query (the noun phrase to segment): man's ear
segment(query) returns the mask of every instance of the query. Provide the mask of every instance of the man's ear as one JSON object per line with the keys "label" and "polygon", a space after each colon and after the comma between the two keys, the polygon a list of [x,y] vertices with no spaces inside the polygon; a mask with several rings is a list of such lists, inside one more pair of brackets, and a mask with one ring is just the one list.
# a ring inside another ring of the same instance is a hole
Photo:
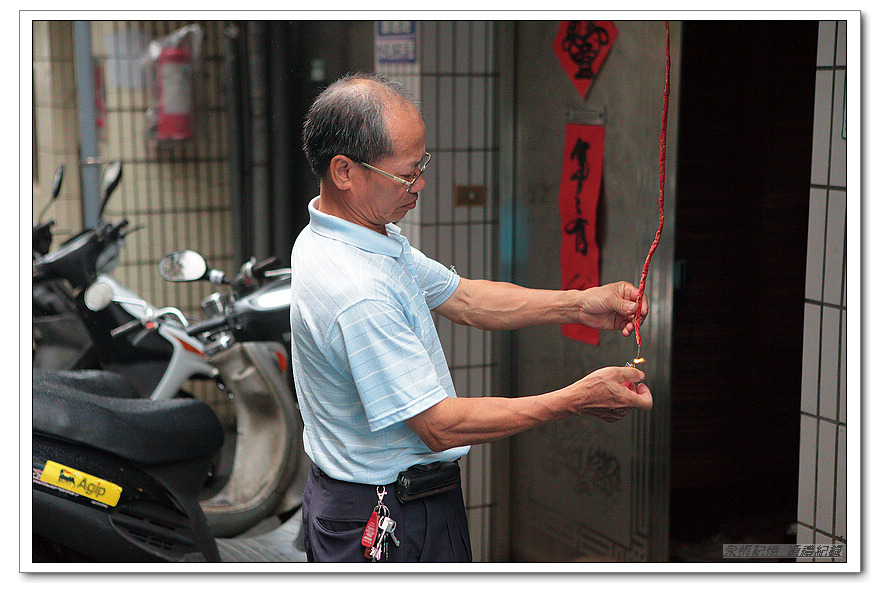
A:
{"label": "man's ear", "polygon": [[336,155],[331,160],[327,175],[331,183],[339,189],[344,191],[350,189],[352,181],[352,175],[354,167],[354,162],[342,155]]}

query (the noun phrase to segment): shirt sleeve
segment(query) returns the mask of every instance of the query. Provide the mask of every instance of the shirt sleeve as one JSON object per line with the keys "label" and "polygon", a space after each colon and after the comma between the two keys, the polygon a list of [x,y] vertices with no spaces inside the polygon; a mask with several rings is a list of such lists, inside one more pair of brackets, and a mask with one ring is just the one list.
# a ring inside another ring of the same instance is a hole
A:
{"label": "shirt sleeve", "polygon": [[345,310],[337,319],[338,340],[334,340],[329,346],[341,350],[333,355],[347,361],[370,426],[370,430],[374,432],[416,415],[440,402],[448,395],[441,385],[435,367],[425,346],[408,323],[402,311],[388,303],[374,300],[364,300]]}
{"label": "shirt sleeve", "polygon": [[415,268],[413,272],[420,285],[421,289],[425,294],[427,304],[429,309],[434,309],[443,303],[454,293],[460,282],[460,278],[455,272],[436,261],[429,258],[416,248],[411,248]]}

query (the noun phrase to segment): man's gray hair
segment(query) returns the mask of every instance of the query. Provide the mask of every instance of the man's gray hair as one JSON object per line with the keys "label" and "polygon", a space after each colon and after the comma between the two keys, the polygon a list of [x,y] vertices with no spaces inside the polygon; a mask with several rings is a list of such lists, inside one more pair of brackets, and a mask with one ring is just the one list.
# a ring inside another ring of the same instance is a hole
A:
{"label": "man's gray hair", "polygon": [[414,104],[411,94],[401,83],[385,76],[367,73],[345,75],[325,89],[313,103],[306,117],[303,129],[303,149],[313,171],[320,180],[327,173],[332,159],[337,155],[343,155],[356,160],[371,163],[393,155],[393,146],[387,132],[386,111],[389,106],[401,103]]}

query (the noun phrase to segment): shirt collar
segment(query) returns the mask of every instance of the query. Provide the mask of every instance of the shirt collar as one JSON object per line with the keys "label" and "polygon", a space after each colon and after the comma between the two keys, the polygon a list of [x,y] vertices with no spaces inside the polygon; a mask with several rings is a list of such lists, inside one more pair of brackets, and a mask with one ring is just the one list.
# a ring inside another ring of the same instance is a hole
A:
{"label": "shirt collar", "polygon": [[311,200],[308,206],[310,218],[310,226],[314,232],[322,236],[349,244],[366,251],[396,258],[403,253],[403,238],[400,232],[400,228],[393,224],[386,224],[387,236],[335,216],[318,211],[315,206],[319,196]]}

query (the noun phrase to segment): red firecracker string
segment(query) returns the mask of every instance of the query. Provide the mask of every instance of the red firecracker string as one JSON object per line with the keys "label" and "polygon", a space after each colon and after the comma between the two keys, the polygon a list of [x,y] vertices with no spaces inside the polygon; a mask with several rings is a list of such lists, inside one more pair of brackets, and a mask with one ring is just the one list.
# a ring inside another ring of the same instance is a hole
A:
{"label": "red firecracker string", "polygon": [[667,129],[668,110],[670,79],[670,45],[669,24],[667,20],[666,25],[666,64],[665,85],[660,138],[659,196],[658,200],[659,212],[659,226],[645,262],[638,289],[636,315],[634,322],[637,344],[640,351],[642,343],[640,330],[642,305],[649,266],[653,255],[659,243],[662,232],[664,220],[664,197]]}

